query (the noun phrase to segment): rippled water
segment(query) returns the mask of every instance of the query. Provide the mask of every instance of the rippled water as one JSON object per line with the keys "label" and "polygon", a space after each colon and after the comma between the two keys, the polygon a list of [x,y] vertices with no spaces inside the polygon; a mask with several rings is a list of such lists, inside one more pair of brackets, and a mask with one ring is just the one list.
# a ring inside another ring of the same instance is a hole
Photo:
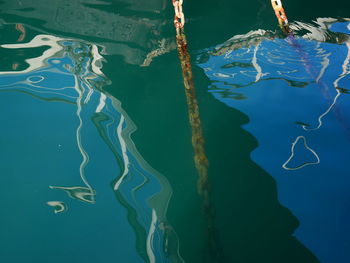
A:
{"label": "rippled water", "polygon": [[301,19],[291,23],[295,35],[286,37],[279,33],[269,2],[249,1],[238,5],[230,2],[185,2],[187,22],[186,27],[209,166],[208,170],[211,208],[206,210],[197,188],[198,173],[195,168],[186,100],[176,48],[171,1],[115,1],[81,0],[23,1],[0,1],[0,106],[1,112],[0,151],[1,195],[4,200],[0,217],[0,261],[8,263],[29,262],[239,262],[346,262],[350,260],[348,170],[350,142],[350,124],[348,103],[350,63],[350,21],[345,18],[329,18],[344,15],[335,7],[329,10],[328,18],[312,18],[300,12]]}
{"label": "rippled water", "polygon": [[[176,251],[177,242],[168,244],[169,256],[165,255],[164,242],[173,236],[173,231],[166,221],[166,210],[171,194],[171,188],[166,178],[151,168],[139,154],[130,138],[130,133],[136,129],[130,118],[122,109],[118,100],[100,89],[110,81],[101,72],[102,62],[99,47],[94,44],[73,39],[39,34],[25,44],[3,44],[1,48],[17,50],[27,57],[36,49],[42,47],[46,49],[39,57],[25,59],[27,66],[22,70],[16,70],[19,66],[15,61],[12,65],[13,71],[1,71],[1,86],[3,111],[8,113],[1,119],[5,128],[2,133],[2,170],[3,176],[2,191],[10,202],[4,204],[7,214],[2,223],[10,226],[1,233],[6,241],[5,248],[2,252],[2,257],[17,261],[26,259],[29,253],[33,259],[45,260],[41,250],[45,245],[47,256],[56,255],[49,261],[59,262],[65,258],[67,251],[75,247],[74,243],[87,242],[102,242],[108,249],[111,245],[119,247],[116,256],[121,260],[132,262],[154,262],[155,258],[164,262],[173,256],[175,261],[181,261]],[[105,255],[100,251],[98,255],[77,250],[72,253],[70,260],[89,260],[92,255],[95,260],[110,260],[111,254]],[[82,204],[78,201],[96,205],[94,212]],[[34,238],[36,242],[35,249],[24,244]],[[27,252],[17,256],[12,256],[19,247]],[[76,213],[80,214],[80,220],[72,219]],[[100,232],[95,235],[83,229]],[[45,203],[52,207],[50,212],[48,208],[42,205]],[[49,234],[57,238],[47,240]],[[116,234],[111,235],[110,230]]]}
{"label": "rippled water", "polygon": [[309,248],[324,262],[341,262],[350,256],[347,248],[350,243],[348,236],[350,230],[348,222],[349,211],[346,204],[349,197],[348,189],[348,161],[350,141],[349,97],[350,75],[350,22],[336,19],[320,18],[313,24],[297,22],[291,25],[295,35],[281,38],[271,32],[262,30],[252,31],[244,35],[234,36],[223,44],[201,52],[197,62],[211,81],[209,92],[217,99],[229,106],[240,110],[249,116],[250,122],[244,127],[259,140],[259,147],[252,152],[252,158],[276,179],[279,192],[279,200],[295,214],[301,223],[295,234],[298,239]]}

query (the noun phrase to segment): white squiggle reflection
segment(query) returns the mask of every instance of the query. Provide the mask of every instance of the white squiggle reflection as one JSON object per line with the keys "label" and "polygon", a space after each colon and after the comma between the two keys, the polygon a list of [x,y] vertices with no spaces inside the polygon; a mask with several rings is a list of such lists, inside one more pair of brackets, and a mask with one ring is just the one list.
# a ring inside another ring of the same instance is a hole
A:
{"label": "white squiggle reflection", "polygon": [[27,81],[31,83],[38,83],[44,80],[44,77],[42,76],[31,76],[27,78]]}
{"label": "white squiggle reflection", "polygon": [[94,197],[94,193],[95,193],[85,176],[85,168],[89,161],[89,156],[83,147],[82,142],[81,130],[83,125],[83,121],[81,116],[83,92],[82,87],[79,86],[77,77],[75,75],[75,84],[76,82],[75,88],[77,92],[79,95],[76,102],[77,106],[77,109],[76,114],[79,120],[79,126],[77,127],[76,134],[77,144],[80,152],[83,158],[83,159],[80,165],[79,170],[80,176],[83,182],[89,190],[89,194],[91,197],[91,201],[89,202],[93,203],[95,202]]}
{"label": "white squiggle reflection", "polygon": [[99,104],[98,107],[97,107],[95,112],[98,113],[100,113],[105,106],[106,104],[106,98],[107,98],[105,94],[103,93],[101,93],[100,98]]}
{"label": "white squiggle reflection", "polygon": [[[316,152],[307,145],[307,142],[305,137],[303,136],[298,136],[294,142],[292,144],[291,150],[291,154],[289,158],[287,160],[282,166],[285,170],[297,170],[309,165],[313,165],[318,164],[320,163],[320,159]],[[288,167],[288,165],[295,155],[294,149],[297,144],[301,139],[302,139],[304,143],[304,147],[309,151],[315,156],[316,160],[315,162],[306,162],[298,166],[294,167]]]}
{"label": "white squiggle reflection", "polygon": [[255,82],[258,82],[263,75],[262,70],[262,69],[258,63],[257,62],[257,53],[260,43],[259,43],[255,46],[254,51],[253,57],[252,59],[252,63],[257,72],[256,79],[255,77]]}
{"label": "white squiggle reflection", "polygon": [[[319,74],[316,79],[317,84],[318,83],[324,74],[330,63],[329,56],[332,54],[330,53],[323,55],[323,61],[321,62],[322,66],[322,67]],[[318,43],[318,47],[316,49],[320,55],[321,54],[325,51],[323,49],[319,47],[320,45],[320,43]]]}
{"label": "white squiggle reflection", "polygon": [[55,214],[59,213],[64,212],[67,210],[67,206],[63,203],[65,202],[59,201],[49,201],[48,200],[47,205],[54,207],[54,212]]}
{"label": "white squiggle reflection", "polygon": [[[341,95],[338,84],[341,79],[342,79],[350,73],[350,71],[348,68],[350,60],[350,43],[349,41],[345,43],[347,47],[348,51],[347,55],[342,65],[342,72],[337,79],[333,82],[333,86],[335,89],[337,93],[333,100],[332,104],[328,107],[328,109],[318,117],[318,125],[314,128],[308,128],[307,126],[303,125],[302,126],[303,129],[307,131],[318,130],[323,124],[323,119],[333,108],[336,104],[338,99]],[[328,55],[327,58],[328,60]]]}
{"label": "white squiggle reflection", "polygon": [[307,131],[310,131],[317,130],[323,125],[323,121],[322,120],[332,109],[336,103],[337,102],[339,95],[340,97],[340,93],[337,89],[337,94],[334,98],[332,103],[326,111],[318,117],[318,125],[314,128],[308,128],[308,126],[304,125],[302,125],[302,128]]}
{"label": "white squiggle reflection", "polygon": [[148,234],[147,239],[147,253],[149,260],[150,263],[155,263],[155,257],[153,249],[153,243],[155,231],[156,229],[157,217],[156,213],[154,209],[152,209],[152,218]]}
{"label": "white squiggle reflection", "polygon": [[122,135],[122,129],[124,122],[124,118],[125,117],[121,116],[119,124],[117,129],[117,133],[120,144],[121,145],[122,155],[124,163],[124,168],[123,173],[119,179],[117,181],[114,186],[114,190],[118,190],[119,187],[122,182],[127,174],[129,173],[129,164],[130,164],[126,149],[126,144],[124,139]]}
{"label": "white squiggle reflection", "polygon": [[70,197],[84,202],[91,203],[95,203],[94,197],[96,193],[95,192],[92,188],[80,187],[67,187],[53,186],[49,186],[50,189],[60,189],[66,192]]}

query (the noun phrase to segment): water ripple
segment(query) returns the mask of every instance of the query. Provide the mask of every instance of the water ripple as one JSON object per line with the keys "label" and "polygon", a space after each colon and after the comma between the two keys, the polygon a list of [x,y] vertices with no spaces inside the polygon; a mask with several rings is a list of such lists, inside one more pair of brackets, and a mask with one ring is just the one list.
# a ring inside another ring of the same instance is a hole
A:
{"label": "water ripple", "polygon": [[[1,48],[8,50],[20,48],[29,53],[32,49],[40,47],[47,47],[41,54],[33,58],[26,59],[27,67],[20,70],[4,71],[0,72],[0,92],[30,95],[34,100],[27,100],[27,107],[37,107],[35,103],[39,101],[46,103],[40,110],[44,115],[51,114],[47,110],[53,102],[61,102],[52,108],[66,118],[67,133],[65,137],[73,144],[63,146],[59,143],[60,152],[66,155],[59,165],[65,166],[66,174],[55,176],[55,171],[51,171],[49,187],[52,191],[52,196],[58,196],[61,191],[67,195],[60,196],[62,200],[67,196],[71,198],[65,201],[47,201],[47,205],[54,207],[54,213],[61,213],[69,208],[70,213],[75,210],[78,204],[72,203],[76,200],[96,206],[104,199],[105,191],[99,191],[105,171],[113,176],[110,189],[116,199],[125,209],[127,216],[123,219],[134,229],[136,253],[145,262],[169,262],[169,257],[175,262],[183,262],[178,252],[178,242],[167,242],[178,238],[166,218],[166,213],[172,190],[166,178],[153,169],[142,157],[131,140],[130,135],[136,128],[117,99],[102,91],[104,86],[110,84],[110,80],[103,75],[102,68],[103,58],[100,53],[103,48],[91,43],[75,39],[58,37],[46,34],[39,34],[27,43],[1,44]],[[95,151],[102,152],[105,146],[109,150],[102,156],[96,155]],[[113,161],[102,166],[104,159]],[[43,129],[49,131],[50,127],[43,124]],[[16,122],[22,121],[19,117]]]}

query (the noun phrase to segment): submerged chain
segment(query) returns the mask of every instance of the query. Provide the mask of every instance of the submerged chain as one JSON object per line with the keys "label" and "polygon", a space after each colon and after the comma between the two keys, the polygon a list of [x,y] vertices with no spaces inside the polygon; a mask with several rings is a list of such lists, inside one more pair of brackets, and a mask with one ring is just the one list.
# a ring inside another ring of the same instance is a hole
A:
{"label": "submerged chain", "polygon": [[176,29],[176,37],[177,47],[180,63],[181,61],[182,75],[183,77],[188,108],[189,119],[192,131],[192,143],[194,150],[194,154],[195,166],[199,173],[198,188],[199,193],[206,198],[208,194],[207,173],[208,162],[204,148],[204,141],[199,113],[199,109],[196,97],[196,93],[193,81],[193,76],[187,42],[184,30],[184,15],[182,9],[183,0],[173,0],[173,2],[175,13],[174,25]]}
{"label": "submerged chain", "polygon": [[189,120],[192,132],[192,144],[194,151],[194,161],[198,174],[197,188],[200,195],[203,199],[203,204],[204,214],[207,220],[207,228],[209,252],[211,260],[211,262],[217,262],[217,258],[221,255],[219,242],[214,225],[214,211],[211,203],[209,182],[208,181],[208,160],[205,151],[205,143],[203,135],[198,103],[196,96],[196,92],[194,84],[189,51],[184,28],[185,21],[182,6],[183,0],[173,0],[173,3],[175,11],[174,25],[176,29],[176,40],[178,53],[181,66],[188,109]]}
{"label": "submerged chain", "polygon": [[287,17],[283,8],[281,0],[271,0],[271,3],[274,10],[280,26],[283,32],[288,35],[292,33],[292,30],[290,29]]}

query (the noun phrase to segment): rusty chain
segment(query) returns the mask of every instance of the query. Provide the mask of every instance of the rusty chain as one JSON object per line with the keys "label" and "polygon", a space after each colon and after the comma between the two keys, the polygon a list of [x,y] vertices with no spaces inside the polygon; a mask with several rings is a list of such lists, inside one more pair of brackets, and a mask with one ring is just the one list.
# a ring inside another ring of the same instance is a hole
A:
{"label": "rusty chain", "polygon": [[[192,131],[192,143],[194,150],[194,161],[199,174],[198,185],[198,191],[203,196],[207,195],[208,174],[207,176],[208,161],[205,152],[204,145],[204,141],[199,112],[199,107],[197,102],[195,86],[194,87],[193,74],[191,64],[190,55],[188,51],[188,46],[184,29],[185,20],[182,8],[183,0],[172,0],[173,5],[175,10],[174,25],[176,29],[176,41],[179,58],[181,65],[187,103],[188,109],[189,119]],[[204,203],[208,203],[206,199]]]}
{"label": "rusty chain", "polygon": [[185,24],[185,19],[184,14],[182,10],[182,8],[183,0],[172,0],[172,1],[174,8],[175,11],[174,22],[175,27],[177,30],[183,28]]}
{"label": "rusty chain", "polygon": [[204,214],[207,220],[207,233],[210,240],[210,246],[209,250],[212,251],[211,257],[216,258],[220,250],[216,244],[218,244],[216,231],[214,225],[214,210],[211,203],[210,192],[210,188],[208,174],[208,159],[205,152],[205,142],[203,134],[201,120],[199,112],[199,107],[196,95],[196,90],[194,84],[193,75],[189,51],[185,33],[184,31],[185,19],[182,7],[183,0],[172,0],[173,5],[175,10],[174,25],[176,29],[176,40],[178,53],[181,66],[187,104],[189,121],[192,132],[192,143],[194,154],[194,161],[195,167],[198,173],[197,188],[199,194],[203,200],[203,208]]}
{"label": "rusty chain", "polygon": [[278,20],[278,22],[282,30],[285,34],[291,34],[292,32],[292,31],[289,27],[289,25],[288,20],[283,7],[282,4],[281,0],[271,0],[271,3],[273,8],[275,12],[275,14]]}

